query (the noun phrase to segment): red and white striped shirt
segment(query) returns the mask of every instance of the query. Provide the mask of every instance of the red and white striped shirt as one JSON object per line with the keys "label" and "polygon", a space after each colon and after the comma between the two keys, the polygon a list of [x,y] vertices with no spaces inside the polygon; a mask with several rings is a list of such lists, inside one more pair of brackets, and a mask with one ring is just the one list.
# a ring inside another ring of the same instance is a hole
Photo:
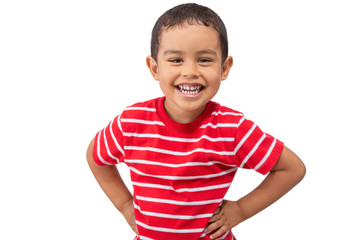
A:
{"label": "red and white striped shirt", "polygon": [[[181,124],[174,121],[166,114],[163,104],[165,97],[135,104],[125,109],[122,114],[118,116],[96,135],[93,155],[96,163],[103,166],[116,164],[123,162],[128,166],[131,172],[131,179],[134,190],[134,205],[136,222],[139,234],[136,239],[149,240],[208,240],[210,235],[203,234],[204,228],[214,212],[221,202],[232,182],[238,168],[251,168],[262,174],[267,174],[272,168],[278,159],[283,148],[283,143],[269,135],[261,131],[257,125],[244,117],[242,113],[230,109],[212,101],[208,103],[204,112],[193,122],[186,124]],[[232,233],[229,231],[217,239],[228,240],[235,239]]]}

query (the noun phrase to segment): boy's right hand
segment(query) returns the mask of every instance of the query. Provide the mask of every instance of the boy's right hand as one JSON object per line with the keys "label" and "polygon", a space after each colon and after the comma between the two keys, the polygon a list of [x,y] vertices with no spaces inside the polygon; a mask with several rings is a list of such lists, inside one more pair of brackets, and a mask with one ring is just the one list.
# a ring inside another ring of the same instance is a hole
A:
{"label": "boy's right hand", "polygon": [[121,210],[121,212],[125,218],[128,224],[134,232],[138,235],[138,230],[136,224],[134,213],[134,210],[133,199],[128,200],[123,206]]}
{"label": "boy's right hand", "polygon": [[133,197],[121,177],[116,166],[115,165],[107,166],[100,166],[94,162],[93,154],[95,138],[90,142],[87,152],[87,158],[89,166],[94,176],[105,193],[109,198],[117,209],[122,213],[129,225],[136,234],[138,234],[134,213]]}

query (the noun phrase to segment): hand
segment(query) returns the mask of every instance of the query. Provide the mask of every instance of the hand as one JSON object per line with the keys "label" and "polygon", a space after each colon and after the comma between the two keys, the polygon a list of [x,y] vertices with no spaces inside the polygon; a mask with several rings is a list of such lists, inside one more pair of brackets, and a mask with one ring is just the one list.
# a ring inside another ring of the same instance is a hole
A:
{"label": "hand", "polygon": [[121,212],[125,218],[128,224],[134,232],[138,235],[138,230],[136,224],[134,213],[134,210],[133,199],[131,199],[125,203],[122,208]]}
{"label": "hand", "polygon": [[224,200],[221,206],[218,207],[209,221],[206,227],[205,228],[204,232],[211,232],[215,230],[216,230],[209,238],[214,239],[222,235],[235,226],[241,222],[241,212],[237,202],[235,201],[230,201]]}

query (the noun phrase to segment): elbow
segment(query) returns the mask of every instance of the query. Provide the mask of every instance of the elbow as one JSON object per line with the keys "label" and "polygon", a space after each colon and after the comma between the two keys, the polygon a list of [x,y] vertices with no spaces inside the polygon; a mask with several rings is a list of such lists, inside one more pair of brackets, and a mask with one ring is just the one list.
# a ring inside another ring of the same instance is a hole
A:
{"label": "elbow", "polygon": [[306,167],[302,160],[301,160],[299,156],[298,156],[290,150],[291,149],[286,148],[285,155],[288,159],[287,166],[290,171],[291,171],[291,175],[292,175],[295,182],[298,183],[305,177],[306,173]]}
{"label": "elbow", "polygon": [[299,157],[298,162],[295,169],[294,168],[294,173],[299,183],[305,176],[306,174],[306,167],[304,163],[302,162],[300,158]]}
{"label": "elbow", "polygon": [[92,153],[93,155],[94,140],[94,138],[90,143],[87,150],[86,155],[87,161],[90,167],[94,162],[93,157]]}

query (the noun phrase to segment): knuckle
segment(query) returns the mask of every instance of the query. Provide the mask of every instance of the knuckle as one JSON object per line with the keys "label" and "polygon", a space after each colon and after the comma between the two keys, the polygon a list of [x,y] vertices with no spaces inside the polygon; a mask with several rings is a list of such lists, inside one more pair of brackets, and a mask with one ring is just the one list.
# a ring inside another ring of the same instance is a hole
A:
{"label": "knuckle", "polygon": [[209,224],[206,228],[206,230],[207,232],[212,231],[216,228],[214,228],[214,223]]}
{"label": "knuckle", "polygon": [[218,221],[214,223],[213,224],[213,230],[218,229],[221,225],[222,224]]}

